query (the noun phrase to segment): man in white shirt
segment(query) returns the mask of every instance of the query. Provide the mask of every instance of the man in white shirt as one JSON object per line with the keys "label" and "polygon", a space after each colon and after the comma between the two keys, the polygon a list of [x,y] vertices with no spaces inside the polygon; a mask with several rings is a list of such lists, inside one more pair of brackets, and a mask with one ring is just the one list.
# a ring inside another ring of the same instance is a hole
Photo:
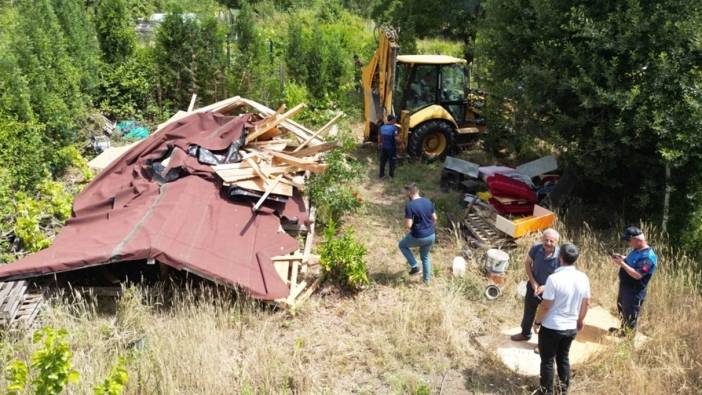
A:
{"label": "man in white shirt", "polygon": [[540,383],[542,394],[553,394],[553,382],[554,378],[553,363],[555,357],[558,374],[562,394],[567,393],[570,377],[569,351],[572,342],[584,325],[584,319],[587,313],[590,297],[590,287],[589,280],[586,274],[577,270],[574,265],[579,255],[578,248],[572,244],[564,244],[559,251],[560,267],[547,279],[542,296],[543,300],[538,314],[535,320],[534,327],[539,336],[539,347],[541,360]]}

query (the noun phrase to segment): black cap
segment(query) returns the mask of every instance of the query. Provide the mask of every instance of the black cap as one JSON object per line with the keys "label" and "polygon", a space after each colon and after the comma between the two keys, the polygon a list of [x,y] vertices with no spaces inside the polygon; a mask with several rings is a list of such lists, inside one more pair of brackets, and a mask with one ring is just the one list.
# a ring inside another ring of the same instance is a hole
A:
{"label": "black cap", "polygon": [[622,240],[628,241],[632,239],[632,238],[640,235],[643,234],[642,230],[639,228],[635,226],[628,226],[624,231],[622,236]]}

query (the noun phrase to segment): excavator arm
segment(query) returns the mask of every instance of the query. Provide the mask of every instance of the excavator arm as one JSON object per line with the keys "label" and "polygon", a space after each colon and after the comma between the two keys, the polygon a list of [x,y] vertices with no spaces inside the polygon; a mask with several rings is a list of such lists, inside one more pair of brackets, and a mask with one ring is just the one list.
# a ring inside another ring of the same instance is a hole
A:
{"label": "excavator arm", "polygon": [[370,61],[362,70],[362,88],[363,92],[365,121],[364,140],[377,140],[377,129],[387,115],[393,113],[392,98],[395,81],[395,68],[399,49],[397,33],[391,28],[380,28],[378,47]]}

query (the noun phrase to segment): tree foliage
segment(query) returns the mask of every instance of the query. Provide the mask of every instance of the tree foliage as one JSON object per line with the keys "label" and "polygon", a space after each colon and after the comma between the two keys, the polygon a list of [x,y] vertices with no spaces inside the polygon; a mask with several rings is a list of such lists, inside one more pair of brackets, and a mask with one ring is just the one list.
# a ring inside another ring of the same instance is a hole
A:
{"label": "tree foliage", "polygon": [[483,11],[479,0],[445,0],[432,2],[419,0],[378,0],[374,5],[372,15],[377,22],[390,25],[397,29],[401,37],[402,53],[414,53],[416,49],[415,38],[442,37],[460,41],[467,47],[471,47],[477,33],[477,23]]}
{"label": "tree foliage", "polygon": [[192,94],[197,94],[200,100],[207,103],[215,101],[223,96],[224,80],[223,72],[225,63],[224,48],[224,33],[214,18],[206,18],[201,20],[178,12],[174,12],[167,15],[163,23],[158,29],[154,51],[154,58],[158,74],[160,89],[164,104],[171,108],[187,108]]}
{"label": "tree foliage", "polygon": [[490,58],[490,86],[494,93],[516,100],[518,130],[543,138],[559,149],[587,186],[583,191],[588,200],[636,210],[633,215],[645,214],[648,219],[657,219],[663,199],[663,170],[666,163],[677,169],[673,182],[680,193],[675,194],[678,219],[683,221],[691,202],[686,200],[690,185],[687,174],[699,174],[702,151],[702,76],[700,69],[702,58],[702,5],[679,0],[652,2],[638,0],[575,2],[543,1],[536,3],[512,0],[485,2],[486,18],[480,31],[481,55]]}
{"label": "tree foliage", "polygon": [[102,54],[102,59],[109,64],[116,64],[126,60],[133,54],[136,44],[136,36],[132,26],[132,22],[127,3],[123,0],[100,0],[97,6],[95,21],[98,41]]}

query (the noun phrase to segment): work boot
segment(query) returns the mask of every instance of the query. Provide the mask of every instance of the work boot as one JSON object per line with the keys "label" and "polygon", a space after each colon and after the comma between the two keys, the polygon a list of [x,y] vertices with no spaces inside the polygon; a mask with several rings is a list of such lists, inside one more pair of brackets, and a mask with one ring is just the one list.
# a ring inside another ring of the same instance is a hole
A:
{"label": "work boot", "polygon": [[527,341],[531,338],[524,335],[521,333],[513,335],[509,338],[513,341]]}
{"label": "work boot", "polygon": [[416,275],[420,272],[418,267],[414,267],[410,269],[409,274],[411,276]]}

